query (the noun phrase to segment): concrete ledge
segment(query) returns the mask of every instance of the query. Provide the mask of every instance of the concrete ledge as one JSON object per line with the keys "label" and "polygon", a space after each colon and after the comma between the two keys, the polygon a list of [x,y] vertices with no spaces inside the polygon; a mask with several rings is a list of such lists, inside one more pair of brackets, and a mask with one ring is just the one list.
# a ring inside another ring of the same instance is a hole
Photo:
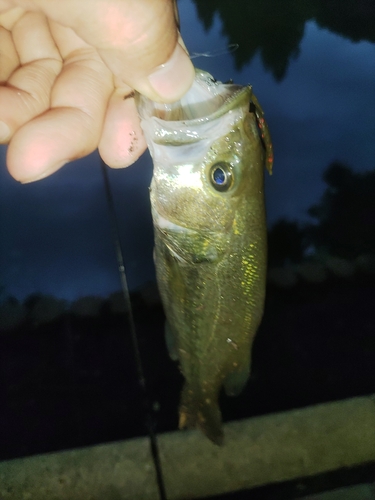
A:
{"label": "concrete ledge", "polygon": [[360,484],[354,486],[343,488],[336,489],[322,493],[318,494],[311,495],[299,498],[298,500],[375,500],[375,484]]}
{"label": "concrete ledge", "polygon": [[[225,443],[222,449],[212,444],[197,431],[167,433],[159,436],[159,443],[168,500],[191,499],[319,474],[345,467],[351,467],[375,461],[375,395],[372,395],[229,423],[225,425]],[[140,438],[127,441],[9,461],[0,463],[0,500],[157,500],[158,496],[152,460],[147,438]]]}

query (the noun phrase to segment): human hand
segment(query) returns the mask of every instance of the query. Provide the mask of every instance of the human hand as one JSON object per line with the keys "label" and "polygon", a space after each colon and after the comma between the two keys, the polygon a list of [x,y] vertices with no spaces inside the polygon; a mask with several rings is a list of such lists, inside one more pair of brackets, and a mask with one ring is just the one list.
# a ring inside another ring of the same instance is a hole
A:
{"label": "human hand", "polygon": [[185,52],[177,42],[178,34],[175,22],[173,0],[54,0],[0,0],[0,143],[8,143],[7,164],[10,174],[17,180],[24,183],[41,179],[56,171],[69,161],[88,155],[98,147],[102,157],[109,166],[116,168],[130,165],[142,154],[146,147],[132,93],[134,89],[154,100],[169,102],[179,99],[189,88],[194,78],[193,66]]}

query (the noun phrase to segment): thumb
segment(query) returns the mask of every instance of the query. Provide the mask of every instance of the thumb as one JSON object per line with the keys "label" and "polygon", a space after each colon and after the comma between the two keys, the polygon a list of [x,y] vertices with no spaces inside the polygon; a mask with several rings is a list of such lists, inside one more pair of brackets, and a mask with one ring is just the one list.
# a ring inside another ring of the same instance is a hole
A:
{"label": "thumb", "polygon": [[174,102],[181,98],[189,89],[195,77],[195,71],[190,59],[184,49],[177,43],[172,54],[165,63],[153,68],[146,78],[141,76],[138,80],[133,79],[131,86],[144,95],[155,101],[166,102]]}
{"label": "thumb", "polygon": [[74,0],[32,0],[46,15],[59,23],[71,28],[85,41],[96,49],[115,77],[115,84],[118,89],[131,87],[153,100],[171,102],[179,99],[189,89],[194,77],[194,68],[187,54],[178,42],[178,33],[175,16],[175,0],[82,0],[78,2]]}
{"label": "thumb", "polygon": [[[194,79],[195,71],[177,30],[173,0],[136,0],[130,8],[116,13],[116,22],[109,18],[109,23],[112,27],[112,36],[108,45],[107,35],[103,36],[104,47],[98,42],[98,51],[104,61],[114,74],[116,87],[120,88],[124,84],[131,87],[155,101],[173,102],[179,99],[190,87]],[[119,25],[117,16],[123,18]],[[124,7],[126,0],[120,4]],[[103,28],[108,32],[105,23]]]}

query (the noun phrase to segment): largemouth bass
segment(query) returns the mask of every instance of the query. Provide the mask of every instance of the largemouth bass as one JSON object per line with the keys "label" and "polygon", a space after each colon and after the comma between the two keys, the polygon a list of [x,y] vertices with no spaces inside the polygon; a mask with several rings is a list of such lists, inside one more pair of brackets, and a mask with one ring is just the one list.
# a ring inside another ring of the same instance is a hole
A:
{"label": "largemouth bass", "polygon": [[166,333],[170,356],[178,360],[185,382],[181,395],[179,428],[199,428],[217,445],[223,441],[222,418],[218,403],[219,392],[223,385],[227,395],[237,395],[245,387],[250,371],[252,343],[263,314],[266,271],[266,227],[263,184],[263,167],[272,172],[272,146],[262,110],[250,87],[217,82],[207,73],[197,70],[195,81],[190,91],[176,104],[158,104],[138,95],[138,106],[144,132],[153,161],[154,169],[150,192],[155,238],[154,256],[158,284],[167,320]]}

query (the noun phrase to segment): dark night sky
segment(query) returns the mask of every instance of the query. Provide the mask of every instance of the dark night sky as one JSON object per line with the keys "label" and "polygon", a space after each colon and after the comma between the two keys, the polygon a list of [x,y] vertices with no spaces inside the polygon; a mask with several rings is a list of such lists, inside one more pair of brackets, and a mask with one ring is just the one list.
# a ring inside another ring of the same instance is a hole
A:
{"label": "dark night sky", "polygon": [[[219,80],[233,79],[238,83],[251,84],[266,113],[275,149],[274,175],[268,179],[266,186],[268,217],[270,224],[282,217],[306,221],[306,209],[317,201],[323,192],[322,173],[329,163],[336,160],[346,163],[358,172],[375,168],[375,45],[365,42],[353,43],[308,21],[298,57],[291,61],[286,77],[279,83],[264,69],[260,57],[256,56],[241,72],[235,71],[231,54],[208,58],[202,57],[194,59],[195,65],[210,72]],[[5,168],[5,147],[0,147],[0,283],[4,288],[1,298],[10,295],[22,298],[35,291],[71,300],[84,295],[106,295],[119,288],[119,282],[99,161],[97,153],[66,166],[51,177],[39,182],[22,186],[11,178]],[[152,172],[150,159],[147,153],[132,167],[110,173],[120,225],[130,287],[134,288],[153,278],[151,220],[149,211],[148,188]],[[221,26],[217,17],[209,33],[205,33],[190,1],[179,2],[184,38],[189,51],[201,53],[226,47],[227,42],[221,34]]]}

